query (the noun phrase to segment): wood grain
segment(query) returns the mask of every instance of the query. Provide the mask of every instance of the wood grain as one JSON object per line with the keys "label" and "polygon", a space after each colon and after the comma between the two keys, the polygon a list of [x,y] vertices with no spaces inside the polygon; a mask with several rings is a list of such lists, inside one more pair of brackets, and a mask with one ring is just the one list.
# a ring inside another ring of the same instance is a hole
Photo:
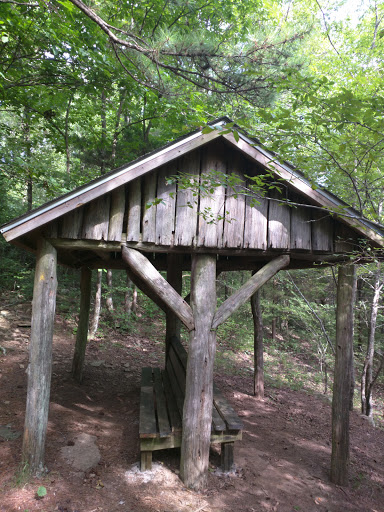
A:
{"label": "wood grain", "polygon": [[128,266],[131,272],[139,277],[154,294],[159,297],[161,301],[165,303],[170,310],[182,321],[188,330],[194,329],[194,321],[192,311],[190,307],[182,298],[162,276],[143,254],[138,251],[122,246],[122,255],[123,259]]}
{"label": "wood grain", "polygon": [[355,296],[355,266],[351,264],[339,267],[337,293],[336,334],[336,351],[334,377],[332,409],[332,444],[331,467],[331,481],[337,485],[346,485],[348,481],[349,453],[349,419],[350,413],[349,408],[352,371],[352,357],[353,351],[351,347],[353,343],[353,312]]}
{"label": "wood grain", "polygon": [[23,464],[27,464],[28,471],[34,474],[42,473],[44,466],[44,450],[48,419],[52,365],[52,343],[56,301],[57,279],[56,275],[57,257],[55,248],[44,239],[40,239],[38,245],[32,307],[32,318],[29,348],[28,385],[26,410],[22,451]]}
{"label": "wood grain", "polygon": [[142,180],[138,179],[131,182],[128,186],[128,203],[127,216],[128,214],[127,223],[127,241],[132,241],[137,242],[140,240],[141,226],[141,181]]}
{"label": "wood grain", "polygon": [[198,197],[193,194],[199,179],[200,169],[200,151],[197,150],[179,160],[179,173],[186,174],[191,177],[191,188],[182,189],[178,186],[177,193],[176,210],[175,233],[174,242],[175,246],[186,246],[190,247],[196,245],[197,227],[197,207]]}

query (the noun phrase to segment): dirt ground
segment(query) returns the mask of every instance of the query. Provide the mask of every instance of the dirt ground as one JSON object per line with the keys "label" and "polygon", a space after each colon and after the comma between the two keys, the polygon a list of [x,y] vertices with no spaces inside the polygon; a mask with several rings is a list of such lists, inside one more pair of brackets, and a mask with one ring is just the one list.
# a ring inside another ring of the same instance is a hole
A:
{"label": "dirt ground", "polygon": [[[161,335],[156,339],[116,333],[90,343],[87,352],[84,384],[78,387],[69,376],[74,342],[73,325],[57,318],[54,342],[54,356],[50,412],[46,449],[46,476],[26,482],[20,465],[21,437],[23,426],[26,394],[29,328],[29,304],[7,305],[8,298],[0,303],[0,345],[3,349],[0,353],[0,512],[21,511],[104,512],[253,512],[276,511],[280,512],[311,511],[347,512],[384,511],[384,431],[372,427],[356,413],[351,414],[351,459],[349,487],[341,488],[329,483],[331,406],[324,398],[286,389],[267,388],[265,401],[259,402],[252,397],[252,380],[241,376],[216,375],[216,381],[244,421],[243,440],[236,443],[235,452],[236,469],[230,474],[220,473],[218,452],[212,451],[208,488],[201,494],[187,490],[178,477],[179,452],[175,449],[155,453],[153,471],[144,473],[138,471],[139,450],[138,421],[140,368],[145,365],[161,366],[163,359],[163,345]],[[75,446],[80,434],[89,436],[100,459],[93,467],[84,470],[74,466],[68,457],[68,449]],[[36,494],[41,485],[48,493],[40,500]]]}

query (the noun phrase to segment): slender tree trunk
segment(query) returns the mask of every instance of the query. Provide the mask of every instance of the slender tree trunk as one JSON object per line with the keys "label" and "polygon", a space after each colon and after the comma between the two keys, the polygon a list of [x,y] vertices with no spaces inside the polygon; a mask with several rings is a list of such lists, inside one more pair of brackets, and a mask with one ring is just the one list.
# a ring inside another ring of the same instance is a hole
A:
{"label": "slender tree trunk", "polygon": [[362,305],[364,297],[363,291],[363,287],[364,281],[360,277],[357,281],[357,323],[358,327],[357,338],[358,336],[357,343],[357,348],[359,352],[362,352],[363,342],[363,338],[364,318],[363,314]]}
{"label": "slender tree trunk", "polygon": [[113,133],[112,149],[111,160],[113,165],[115,164],[117,145],[119,133],[119,129],[122,112],[123,106],[126,96],[127,92],[125,88],[121,91],[120,96],[119,106],[116,115],[114,134]]}
{"label": "slender tree trunk", "polygon": [[372,402],[373,373],[373,369],[375,346],[375,336],[380,295],[383,284],[381,281],[381,275],[380,273],[381,265],[378,261],[374,283],[374,294],[371,306],[369,325],[369,331],[367,349],[361,380],[361,410],[363,414],[369,417],[373,417]]}
{"label": "slender tree trunk", "polygon": [[126,275],[126,289],[124,297],[124,311],[129,317],[132,311],[133,299],[133,291],[134,285],[129,276],[127,272]]}
{"label": "slender tree trunk", "polygon": [[27,177],[27,211],[31,211],[33,207],[33,180],[31,171],[30,167],[31,159],[31,151],[30,128],[30,112],[27,106],[24,110],[23,121],[24,140],[25,146],[25,151],[27,166],[29,170]]}
{"label": "slender tree trunk", "polygon": [[66,171],[68,175],[70,175],[71,169],[71,157],[69,143],[69,115],[72,102],[73,98],[73,93],[72,93],[69,98],[66,110],[65,123],[65,131],[64,138],[65,142],[66,160]]}
{"label": "slender tree trunk", "polygon": [[106,170],[106,158],[107,136],[107,129],[106,112],[107,108],[105,91],[102,91],[101,96],[101,108],[100,112],[101,120],[101,154],[100,171],[101,175],[105,174]]}
{"label": "slender tree trunk", "polygon": [[108,268],[107,273],[107,278],[106,276],[108,291],[107,293],[106,304],[108,312],[112,314],[114,310],[113,302],[112,289],[113,288],[112,281],[112,270]]}
{"label": "slender tree trunk", "polygon": [[254,331],[254,395],[259,399],[264,399],[264,370],[263,347],[263,328],[262,315],[260,301],[260,289],[251,298],[251,308],[253,317]]}
{"label": "slender tree trunk", "polygon": [[339,267],[339,272],[337,292],[336,335],[336,350],[332,408],[332,436],[331,481],[338,485],[346,485],[348,480],[349,452],[349,413],[352,362],[351,358],[352,354],[351,346],[353,342],[353,310],[355,295],[355,266],[350,264]]}
{"label": "slender tree trunk", "polygon": [[100,268],[97,272],[97,276],[96,291],[95,298],[94,311],[90,333],[90,337],[93,338],[96,334],[98,327],[100,315],[101,307],[101,298],[102,292],[101,294],[102,282],[102,274],[103,272]]}
{"label": "slender tree trunk", "polygon": [[89,318],[91,298],[91,287],[92,271],[84,266],[81,270],[81,274],[80,291],[81,291],[79,320],[76,337],[76,341],[74,355],[72,363],[72,375],[75,381],[81,384],[83,377],[83,371],[86,348],[88,337]]}

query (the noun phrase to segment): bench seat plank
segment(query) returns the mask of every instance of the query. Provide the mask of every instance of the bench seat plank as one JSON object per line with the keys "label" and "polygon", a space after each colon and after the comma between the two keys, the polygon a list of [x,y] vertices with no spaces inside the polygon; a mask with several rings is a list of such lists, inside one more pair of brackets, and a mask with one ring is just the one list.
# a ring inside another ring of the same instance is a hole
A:
{"label": "bench seat plank", "polygon": [[216,408],[215,404],[213,404],[212,413],[212,429],[216,432],[224,432],[226,429],[226,424],[225,422]]}
{"label": "bench seat plank", "polygon": [[226,422],[228,430],[242,430],[244,425],[232,407],[224,397],[222,393],[214,383],[214,403],[224,421]]}

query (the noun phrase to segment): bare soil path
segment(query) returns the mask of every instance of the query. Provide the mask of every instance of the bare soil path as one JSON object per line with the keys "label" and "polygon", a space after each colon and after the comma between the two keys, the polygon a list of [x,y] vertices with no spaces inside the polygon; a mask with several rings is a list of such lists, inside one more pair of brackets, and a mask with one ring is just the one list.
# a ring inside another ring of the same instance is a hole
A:
{"label": "bare soil path", "polygon": [[[46,449],[47,474],[43,478],[25,482],[19,465],[26,393],[30,304],[21,304],[10,307],[4,302],[0,307],[0,344],[6,351],[0,350],[0,511],[125,512],[252,512],[276,511],[384,512],[384,431],[372,427],[355,412],[351,417],[351,458],[350,485],[343,489],[330,484],[328,477],[330,462],[330,404],[324,399],[300,391],[267,388],[265,401],[259,403],[251,396],[252,380],[239,376],[217,375],[216,380],[243,419],[245,426],[243,441],[236,443],[235,453],[236,469],[232,474],[221,474],[219,467],[219,454],[212,451],[208,489],[200,494],[186,490],[178,477],[179,454],[177,450],[156,452],[153,472],[139,473],[138,412],[140,369],[145,365],[163,365],[163,346],[161,334],[156,339],[116,333],[90,343],[87,352],[84,385],[76,386],[69,375],[74,342],[73,327],[57,317],[54,345],[54,359],[49,426]],[[68,455],[79,440],[87,438],[99,454],[93,466],[79,469]],[[45,498],[37,499],[36,493],[40,485],[47,489]]]}

